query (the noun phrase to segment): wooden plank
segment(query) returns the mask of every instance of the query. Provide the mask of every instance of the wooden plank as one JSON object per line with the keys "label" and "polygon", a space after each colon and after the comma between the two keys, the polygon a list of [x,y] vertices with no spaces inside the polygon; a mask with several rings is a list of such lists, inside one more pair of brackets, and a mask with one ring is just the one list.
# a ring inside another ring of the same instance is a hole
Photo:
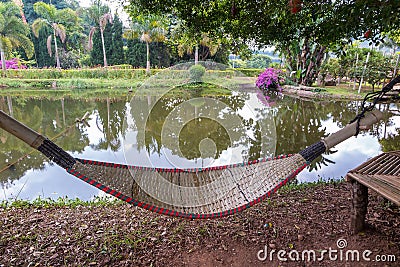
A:
{"label": "wooden plank", "polygon": [[376,174],[391,174],[392,169],[393,170],[396,170],[396,168],[399,168],[400,162],[400,157],[396,157],[393,155],[392,155],[388,163],[381,167],[380,170],[375,173]]}
{"label": "wooden plank", "polygon": [[394,186],[392,187],[399,188],[400,190],[400,177],[396,176],[388,175],[375,175],[376,178],[385,181],[390,184]]}
{"label": "wooden plank", "polygon": [[356,168],[351,171],[352,172],[356,172],[363,173],[368,172],[368,170],[372,168],[374,164],[378,163],[383,160],[384,160],[384,153],[373,158],[362,164]]}
{"label": "wooden plank", "polygon": [[347,174],[348,178],[346,179],[353,179],[370,188],[379,194],[383,196],[397,205],[400,206],[400,187],[396,188],[397,182],[395,186],[395,184],[391,184],[392,179],[380,179],[372,175],[362,175],[355,173],[349,173]]}
{"label": "wooden plank", "polygon": [[394,151],[392,152],[384,153],[377,156],[362,164],[356,168],[351,171],[351,172],[355,172],[365,174],[378,174],[376,173],[385,174],[392,174],[384,171],[389,168],[391,172],[393,170],[394,170],[393,174],[397,174],[397,169],[399,168],[400,170],[400,151]]}

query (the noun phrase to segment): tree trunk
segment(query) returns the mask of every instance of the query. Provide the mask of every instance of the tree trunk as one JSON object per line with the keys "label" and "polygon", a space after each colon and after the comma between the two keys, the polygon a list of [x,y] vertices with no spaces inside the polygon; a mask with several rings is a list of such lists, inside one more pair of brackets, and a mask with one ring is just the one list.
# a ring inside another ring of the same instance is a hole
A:
{"label": "tree trunk", "polygon": [[147,55],[146,68],[146,72],[149,73],[150,71],[150,61],[149,48],[149,44],[150,43],[146,42],[146,51]]}
{"label": "tree trunk", "polygon": [[196,45],[195,50],[195,65],[199,64],[198,63],[199,53],[198,49],[198,45]]}
{"label": "tree trunk", "polygon": [[2,70],[5,71],[6,71],[5,56],[4,52],[1,48],[0,55],[1,53],[1,58]]}
{"label": "tree trunk", "polygon": [[101,39],[102,43],[103,57],[104,67],[107,67],[108,66],[107,61],[105,48],[104,37],[102,28],[100,25],[99,29],[100,27]]}
{"label": "tree trunk", "polygon": [[55,54],[56,62],[56,66],[59,70],[61,68],[60,66],[60,62],[58,54],[58,49],[57,45],[56,34],[55,29],[53,29],[53,33],[55,48]]}

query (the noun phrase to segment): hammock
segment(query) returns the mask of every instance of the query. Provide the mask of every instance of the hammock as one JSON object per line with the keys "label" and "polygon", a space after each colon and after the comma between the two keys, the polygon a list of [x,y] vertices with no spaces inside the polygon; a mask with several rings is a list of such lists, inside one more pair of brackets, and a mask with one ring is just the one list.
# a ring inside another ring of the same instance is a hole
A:
{"label": "hammock", "polygon": [[[65,170],[70,174],[113,196],[136,206],[165,215],[196,219],[202,219],[222,217],[236,213],[248,208],[265,199],[292,179],[310,163],[324,152],[352,136],[357,135],[360,129],[367,129],[382,118],[382,112],[373,109],[378,100],[387,92],[391,90],[396,83],[400,81],[399,75],[380,91],[368,94],[362,104],[362,110],[351,123],[337,132],[319,141],[296,154],[267,159],[262,159],[244,163],[215,167],[180,169],[133,166],[75,158],[51,141],[4,113],[0,110],[0,127],[17,137],[42,153]],[[373,103],[366,106],[367,100],[374,98]]]}
{"label": "hammock", "polygon": [[[190,218],[212,218],[230,215],[250,207],[268,197],[292,179],[312,161],[328,149],[356,134],[358,122],[354,122],[339,131],[301,151],[297,154],[257,160],[245,163],[205,168],[175,169],[134,166],[74,158],[54,143],[6,114],[0,110],[0,127],[19,138],[45,155],[72,175],[107,193],[124,201],[151,211],[167,215]],[[382,119],[382,112],[375,110],[359,121],[359,129],[365,129]],[[160,175],[165,179],[159,179]]]}

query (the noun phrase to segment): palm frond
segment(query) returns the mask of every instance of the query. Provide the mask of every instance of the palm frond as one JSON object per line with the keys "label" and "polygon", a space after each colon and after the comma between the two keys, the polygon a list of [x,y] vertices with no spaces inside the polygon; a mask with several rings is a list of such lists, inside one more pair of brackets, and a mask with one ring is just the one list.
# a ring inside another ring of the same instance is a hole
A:
{"label": "palm frond", "polygon": [[89,33],[88,40],[88,48],[90,51],[93,47],[93,36],[97,28],[96,27],[92,27]]}
{"label": "palm frond", "polygon": [[8,37],[9,41],[10,40],[12,47],[22,47],[25,52],[28,58],[32,57],[34,52],[34,48],[33,44],[29,38],[27,36],[19,34],[10,34]]}
{"label": "palm frond", "polygon": [[103,32],[103,30],[104,30],[107,23],[108,21],[111,25],[112,23],[112,15],[109,13],[105,13],[107,14],[104,14],[100,17],[99,21],[99,25]]}
{"label": "palm frond", "polygon": [[44,27],[49,26],[48,22],[45,20],[41,18],[39,18],[35,20],[32,25],[32,31],[36,38],[38,38],[40,30]]}
{"label": "palm frond", "polygon": [[40,1],[41,2],[36,2],[33,6],[35,12],[41,17],[49,21],[53,21],[56,20],[56,15],[57,11],[55,7],[54,6]]}
{"label": "palm frond", "polygon": [[7,53],[11,50],[13,46],[11,41],[8,37],[4,36],[1,36],[0,39],[0,45],[3,51],[3,52]]}
{"label": "palm frond", "polygon": [[48,54],[49,54],[51,58],[52,56],[52,51],[51,47],[52,39],[52,35],[49,35],[47,39],[46,45],[47,45]]}
{"label": "palm frond", "polygon": [[65,42],[66,38],[66,32],[65,27],[61,24],[53,23],[53,28],[55,32],[56,36],[59,36],[63,44]]}

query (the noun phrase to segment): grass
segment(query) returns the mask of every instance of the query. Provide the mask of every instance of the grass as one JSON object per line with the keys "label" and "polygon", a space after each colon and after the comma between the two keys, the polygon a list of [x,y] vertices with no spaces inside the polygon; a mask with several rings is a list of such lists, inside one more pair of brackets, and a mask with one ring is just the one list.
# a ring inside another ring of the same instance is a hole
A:
{"label": "grass", "polygon": [[71,199],[67,197],[61,197],[55,200],[53,199],[39,197],[31,201],[18,199],[12,200],[3,200],[0,204],[0,208],[8,209],[11,208],[40,208],[63,207],[70,207],[72,208],[80,206],[84,206],[88,207],[95,206],[102,206],[119,205],[124,203],[122,201],[115,198],[109,197],[95,197],[91,200],[87,201],[81,200],[79,198]]}
{"label": "grass", "polygon": [[[14,199],[16,200],[3,200],[0,204],[0,208],[8,209],[15,208],[47,208],[64,207],[68,207],[72,208],[81,206],[88,207],[98,207],[118,205],[124,204],[124,202],[118,199],[111,197],[95,197],[91,200],[87,201],[79,199],[80,198],[71,199],[67,197],[61,197],[56,199],[44,198],[39,197],[31,201],[27,200]],[[296,184],[298,183],[290,183],[280,188],[278,192],[283,193],[288,193],[294,191],[300,191],[316,187],[322,185],[336,185],[341,183],[345,180],[343,179],[339,180],[319,180],[315,182]],[[176,228],[174,229],[174,233],[179,233],[181,230],[181,225],[178,224]],[[204,233],[207,232],[207,229],[203,229],[199,231]],[[145,220],[141,223],[147,223]]]}
{"label": "grass", "polygon": [[336,185],[341,183],[344,182],[344,179],[340,179],[336,180],[332,179],[324,180],[320,179],[320,180],[314,182],[300,183],[290,183],[286,185],[279,189],[279,192],[283,193],[287,193],[293,191],[300,191],[315,187],[321,185]]}

